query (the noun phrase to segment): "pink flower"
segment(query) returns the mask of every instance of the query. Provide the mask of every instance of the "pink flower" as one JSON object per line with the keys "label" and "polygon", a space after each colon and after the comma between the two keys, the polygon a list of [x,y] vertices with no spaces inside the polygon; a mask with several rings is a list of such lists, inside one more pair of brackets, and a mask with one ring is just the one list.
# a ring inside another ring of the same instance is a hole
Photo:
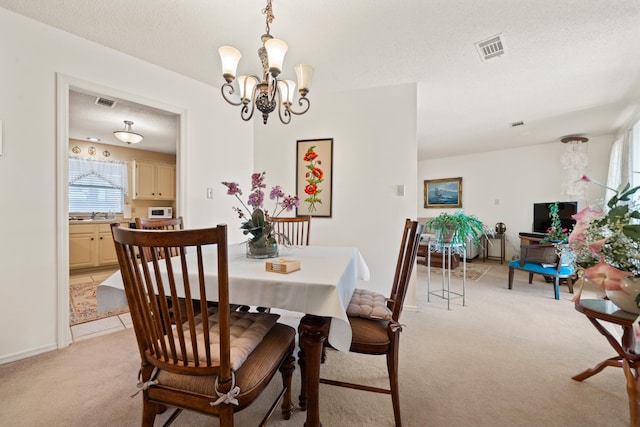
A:
{"label": "pink flower", "polygon": [[591,243],[589,246],[592,251],[593,254],[596,255],[599,253],[602,247],[606,240],[604,238],[597,241]]}
{"label": "pink flower", "polygon": [[589,223],[595,218],[596,218],[602,214],[600,211],[596,211],[587,206],[579,212],[571,216],[577,221],[569,237],[569,242],[581,241],[582,242],[586,241],[586,237],[585,233],[589,227]]}
{"label": "pink flower", "polygon": [[601,211],[597,211],[592,209],[588,206],[572,216],[572,218],[579,222],[585,221],[587,222],[594,218],[595,218],[601,215],[602,213]]}
{"label": "pink flower", "polygon": [[599,263],[592,267],[586,268],[585,273],[586,277],[599,288],[605,290],[622,290],[621,285],[621,281],[625,276],[629,275],[629,272],[619,270],[606,263],[602,258]]}

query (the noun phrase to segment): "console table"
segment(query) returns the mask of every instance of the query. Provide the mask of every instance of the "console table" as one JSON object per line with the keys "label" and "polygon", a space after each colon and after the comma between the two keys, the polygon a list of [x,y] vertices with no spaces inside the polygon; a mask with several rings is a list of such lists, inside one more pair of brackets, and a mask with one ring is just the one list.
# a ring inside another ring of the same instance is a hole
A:
{"label": "console table", "polygon": [[[632,325],[638,315],[621,310],[609,300],[584,299],[575,302],[575,309],[585,315],[594,326],[606,339],[618,355],[605,360],[571,378],[577,381],[582,381],[598,373],[608,366],[623,368],[627,383],[626,387],[629,401],[630,423],[632,427],[640,427],[640,377],[640,354],[636,354],[636,340]],[[616,338],[600,323],[602,320],[622,327],[623,335],[620,341]]]}

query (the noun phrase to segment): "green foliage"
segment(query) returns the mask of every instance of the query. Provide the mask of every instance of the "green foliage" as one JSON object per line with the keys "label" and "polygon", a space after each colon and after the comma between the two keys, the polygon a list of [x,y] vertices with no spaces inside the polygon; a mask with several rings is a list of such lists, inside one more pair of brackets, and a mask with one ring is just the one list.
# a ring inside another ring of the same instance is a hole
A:
{"label": "green foliage", "polygon": [[493,236],[493,232],[487,227],[475,216],[465,214],[462,209],[452,214],[444,212],[436,217],[431,219],[425,223],[425,228],[434,230],[439,244],[450,243],[455,244],[466,245],[466,240],[469,239],[475,244],[480,244],[480,240],[482,236],[488,237]]}

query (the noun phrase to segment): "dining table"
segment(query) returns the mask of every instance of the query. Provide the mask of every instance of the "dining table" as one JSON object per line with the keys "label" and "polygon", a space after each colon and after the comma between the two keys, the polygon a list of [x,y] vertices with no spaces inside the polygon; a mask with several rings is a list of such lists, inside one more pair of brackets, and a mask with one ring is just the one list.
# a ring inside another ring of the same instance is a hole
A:
{"label": "dining table", "polygon": [[[247,258],[245,244],[233,243],[228,246],[229,301],[233,304],[276,308],[304,314],[299,325],[299,346],[298,361],[303,372],[299,403],[301,409],[306,410],[306,427],[320,427],[319,389],[323,347],[326,339],[333,348],[348,352],[351,344],[351,327],[345,310],[360,280],[369,280],[369,269],[358,248],[339,246],[280,246],[279,258],[300,261],[300,269],[286,274],[266,270],[266,262],[271,260]],[[96,288],[98,310],[103,311],[127,306],[122,278],[119,270],[109,277]],[[204,252],[205,280],[207,295],[217,298],[217,258],[216,249]],[[188,254],[188,262],[195,262],[195,254]]]}

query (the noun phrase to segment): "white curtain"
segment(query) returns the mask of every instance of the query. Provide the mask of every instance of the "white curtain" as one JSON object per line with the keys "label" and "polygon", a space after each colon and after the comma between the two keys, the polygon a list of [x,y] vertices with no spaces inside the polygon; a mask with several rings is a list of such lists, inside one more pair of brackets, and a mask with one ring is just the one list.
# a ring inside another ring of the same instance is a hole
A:
{"label": "white curtain", "polygon": [[126,162],[118,161],[107,161],[86,159],[74,158],[69,158],[69,185],[72,185],[85,178],[93,176],[99,178],[108,186],[112,188],[121,190],[124,194],[128,194],[128,185],[127,166]]}
{"label": "white curtain", "polygon": [[[612,146],[607,181],[607,187],[616,189],[621,185],[631,182],[631,145],[633,137],[633,129],[630,129],[617,136]],[[615,193],[611,190],[606,188],[605,200],[609,200]]]}

